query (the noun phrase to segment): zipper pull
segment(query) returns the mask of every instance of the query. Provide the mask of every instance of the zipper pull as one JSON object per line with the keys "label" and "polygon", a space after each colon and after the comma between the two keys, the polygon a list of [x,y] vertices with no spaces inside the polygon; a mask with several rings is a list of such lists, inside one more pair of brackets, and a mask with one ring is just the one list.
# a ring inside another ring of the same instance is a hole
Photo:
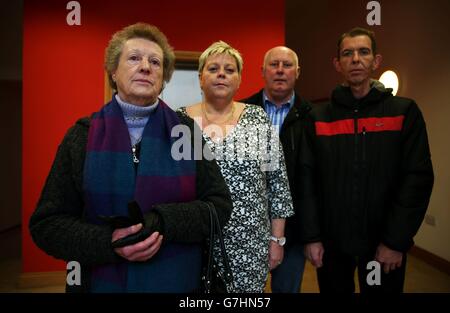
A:
{"label": "zipper pull", "polygon": [[362,159],[364,169],[366,166],[365,161],[366,163],[366,137],[365,139],[366,133],[366,129],[364,126],[362,129]]}

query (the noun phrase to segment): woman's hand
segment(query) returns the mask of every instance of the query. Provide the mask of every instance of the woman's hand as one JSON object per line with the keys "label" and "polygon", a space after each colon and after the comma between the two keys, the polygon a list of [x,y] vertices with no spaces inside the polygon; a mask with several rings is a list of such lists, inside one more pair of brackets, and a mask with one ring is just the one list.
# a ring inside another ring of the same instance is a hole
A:
{"label": "woman's hand", "polygon": [[283,260],[284,254],[284,248],[277,243],[273,241],[270,241],[269,252],[269,269],[272,270],[281,264]]}
{"label": "woman's hand", "polygon": [[[134,244],[119,248],[115,248],[114,251],[119,255],[129,261],[139,261],[141,262],[146,261],[155,255],[159,250],[162,244],[163,236],[158,233],[160,232],[153,232],[149,237],[142,241]],[[112,237],[112,242],[122,238],[138,232],[142,229],[143,225],[142,224],[138,224],[126,228],[122,228],[114,230]]]}

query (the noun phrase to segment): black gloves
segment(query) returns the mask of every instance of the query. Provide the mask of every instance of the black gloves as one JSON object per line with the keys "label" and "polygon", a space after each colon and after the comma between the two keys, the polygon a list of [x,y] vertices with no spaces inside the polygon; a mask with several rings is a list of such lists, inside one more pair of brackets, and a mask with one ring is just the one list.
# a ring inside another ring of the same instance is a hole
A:
{"label": "black gloves", "polygon": [[149,237],[152,233],[158,231],[161,235],[163,231],[163,222],[160,214],[155,211],[152,211],[145,215],[145,219],[140,208],[136,201],[131,201],[128,205],[128,210],[129,216],[98,216],[103,220],[109,224],[113,229],[124,228],[141,223],[144,224],[140,231],[112,242],[112,247],[117,248],[131,245],[144,240]]}
{"label": "black gloves", "polygon": [[163,221],[161,215],[157,212],[153,210],[144,216],[144,224],[145,228],[148,228],[152,230],[152,232],[158,232],[162,235],[164,230],[163,227]]}

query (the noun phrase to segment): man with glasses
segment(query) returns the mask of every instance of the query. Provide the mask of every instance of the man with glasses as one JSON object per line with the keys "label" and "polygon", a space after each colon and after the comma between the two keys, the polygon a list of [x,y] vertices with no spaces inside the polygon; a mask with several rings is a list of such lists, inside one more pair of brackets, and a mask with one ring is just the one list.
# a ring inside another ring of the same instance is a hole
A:
{"label": "man with glasses", "polygon": [[377,49],[374,33],[363,28],[355,28],[339,37],[337,55],[334,59],[334,66],[343,77],[344,83],[336,87],[332,94],[330,103],[315,107],[308,116],[303,140],[302,159],[303,186],[309,188],[305,192],[304,205],[301,209],[302,239],[306,242],[305,255],[317,269],[320,292],[355,292],[354,272],[357,267],[360,292],[381,292],[398,293],[403,291],[406,260],[406,254],[413,244],[413,239],[422,222],[430,199],[434,178],[424,118],[416,103],[410,99],[393,96],[390,89],[371,79],[371,75],[380,65],[382,58]]}

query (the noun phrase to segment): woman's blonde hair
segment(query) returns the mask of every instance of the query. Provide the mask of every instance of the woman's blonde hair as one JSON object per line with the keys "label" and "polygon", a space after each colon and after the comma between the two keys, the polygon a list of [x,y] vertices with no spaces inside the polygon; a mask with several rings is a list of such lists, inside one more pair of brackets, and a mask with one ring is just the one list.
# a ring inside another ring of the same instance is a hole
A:
{"label": "woman's blonde hair", "polygon": [[152,25],[144,23],[135,23],[137,24],[130,25],[115,33],[112,37],[105,51],[105,57],[104,66],[108,76],[110,86],[115,90],[117,90],[117,86],[112,77],[112,73],[117,69],[124,44],[127,40],[135,38],[143,38],[156,43],[163,51],[163,79],[165,83],[169,82],[173,74],[175,62],[175,56],[172,48],[168,42],[167,37],[156,27]]}
{"label": "woman's blonde hair", "polygon": [[225,42],[223,41],[217,41],[210,45],[201,55],[199,59],[199,63],[198,72],[201,73],[205,65],[206,60],[209,56],[219,54],[227,54],[233,57],[236,61],[238,74],[241,75],[243,67],[243,60],[239,51],[235,49]]}

